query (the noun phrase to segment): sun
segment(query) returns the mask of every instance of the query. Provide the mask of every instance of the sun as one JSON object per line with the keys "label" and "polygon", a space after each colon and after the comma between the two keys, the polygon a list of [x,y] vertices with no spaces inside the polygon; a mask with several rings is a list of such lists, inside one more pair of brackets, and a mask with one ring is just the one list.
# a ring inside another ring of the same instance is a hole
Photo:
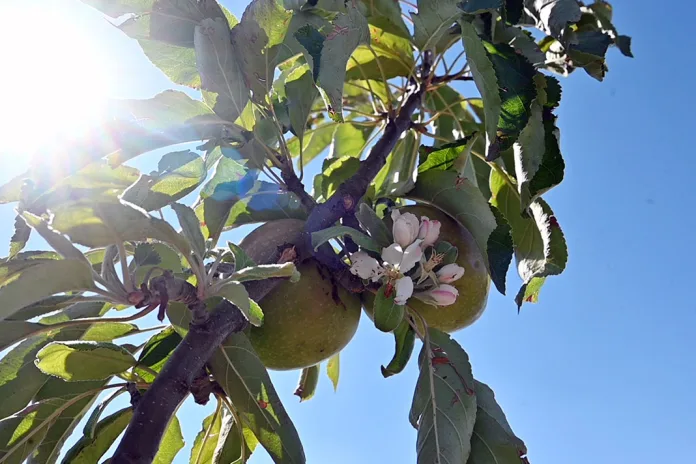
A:
{"label": "sun", "polygon": [[27,163],[31,157],[39,152],[51,156],[60,156],[51,149],[75,138],[99,122],[105,114],[113,84],[109,72],[108,53],[99,48],[99,43],[72,13],[80,3],[76,1],[54,0],[2,0],[0,7],[0,59],[2,63],[0,74],[0,160],[6,167],[8,163]]}

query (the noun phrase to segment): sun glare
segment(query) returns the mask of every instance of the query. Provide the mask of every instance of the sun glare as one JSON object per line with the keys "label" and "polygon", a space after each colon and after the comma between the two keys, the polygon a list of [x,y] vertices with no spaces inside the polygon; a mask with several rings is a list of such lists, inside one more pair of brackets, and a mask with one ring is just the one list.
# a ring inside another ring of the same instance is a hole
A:
{"label": "sun glare", "polygon": [[74,139],[98,122],[105,112],[112,84],[108,69],[108,53],[71,12],[77,2],[42,0],[44,1],[1,0],[0,11],[0,57],[2,64],[0,75],[1,114],[0,127],[0,154],[3,162],[26,162],[36,152],[52,156],[61,156],[50,149],[68,140]]}

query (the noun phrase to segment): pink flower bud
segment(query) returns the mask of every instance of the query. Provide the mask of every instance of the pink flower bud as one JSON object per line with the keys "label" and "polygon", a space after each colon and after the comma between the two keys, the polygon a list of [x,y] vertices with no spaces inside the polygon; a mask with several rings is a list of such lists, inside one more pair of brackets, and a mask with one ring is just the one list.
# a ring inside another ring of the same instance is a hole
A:
{"label": "pink flower bud", "polygon": [[434,220],[430,220],[428,217],[424,216],[421,219],[420,230],[419,228],[418,238],[423,240],[422,245],[423,248],[434,244],[437,240],[439,236],[441,225],[440,221]]}
{"label": "pink flower bud", "polygon": [[406,213],[402,214],[397,210],[392,211],[393,227],[393,234],[395,243],[399,244],[403,248],[405,248],[412,244],[418,237],[419,231],[419,222],[417,217],[411,213]]}
{"label": "pink flower bud", "polygon": [[457,264],[447,264],[437,271],[436,274],[439,282],[444,284],[448,284],[453,282],[459,279],[464,275],[465,269]]}
{"label": "pink flower bud", "polygon": [[454,286],[443,284],[427,292],[432,299],[435,304],[439,306],[448,306],[454,303],[458,296],[458,291]]}

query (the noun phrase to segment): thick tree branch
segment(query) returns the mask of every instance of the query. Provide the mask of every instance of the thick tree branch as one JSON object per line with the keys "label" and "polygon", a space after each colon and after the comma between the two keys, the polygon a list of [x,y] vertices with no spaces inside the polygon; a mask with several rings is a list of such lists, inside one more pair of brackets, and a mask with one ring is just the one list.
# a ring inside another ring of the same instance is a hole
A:
{"label": "thick tree branch", "polygon": [[293,193],[297,196],[304,208],[309,214],[316,204],[315,200],[307,192],[304,185],[297,176],[292,165],[291,164],[284,167],[281,171],[281,177],[287,188],[287,190]]}
{"label": "thick tree branch", "polygon": [[[311,250],[311,234],[330,227],[342,218],[353,214],[360,200],[365,194],[370,184],[385,164],[388,156],[392,151],[404,132],[411,128],[413,114],[421,105],[429,84],[432,61],[432,54],[426,51],[422,62],[420,81],[416,86],[401,108],[397,116],[389,120],[382,136],[372,148],[366,159],[361,161],[358,171],[347,181],[342,184],[338,189],[326,202],[316,205],[310,214],[305,226],[305,239]],[[332,247],[327,244],[318,249],[315,254],[315,258],[335,273],[340,283],[349,290],[358,292],[362,290],[362,283],[355,277],[346,272],[347,268],[343,262],[333,251]]]}
{"label": "thick tree branch", "polygon": [[[247,325],[247,320],[235,305],[224,300],[213,311],[203,324],[193,325],[146,393],[139,400],[132,419],[112,459],[112,464],[148,464],[152,462],[159,448],[161,440],[170,420],[189,393],[194,382],[214,351],[229,334],[243,330]],[[245,284],[247,290],[252,298],[258,301],[285,279],[276,278],[259,281],[252,281]]]}

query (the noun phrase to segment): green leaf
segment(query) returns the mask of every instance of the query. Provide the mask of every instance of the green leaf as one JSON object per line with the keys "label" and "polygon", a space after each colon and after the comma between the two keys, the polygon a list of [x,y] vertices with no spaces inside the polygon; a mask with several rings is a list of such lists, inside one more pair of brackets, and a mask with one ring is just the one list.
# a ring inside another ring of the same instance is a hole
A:
{"label": "green leaf", "polygon": [[0,459],[3,463],[20,464],[37,448],[45,437],[48,430],[47,424],[51,414],[61,405],[58,400],[50,400],[42,403],[35,403],[13,416],[0,420]]}
{"label": "green leaf", "polygon": [[403,20],[401,14],[401,9],[399,5],[391,0],[360,0],[367,6],[365,15],[370,25],[373,25],[389,33],[406,39],[410,39],[410,33]]}
{"label": "green leaf", "polygon": [[404,195],[412,189],[414,185],[414,173],[418,159],[418,145],[420,142],[420,134],[416,134],[414,130],[410,130],[405,135],[397,144],[395,148],[388,157],[385,165],[376,177],[374,183],[376,197],[383,196],[400,196]]}
{"label": "green leaf", "polygon": [[537,43],[534,37],[529,31],[516,27],[510,27],[501,22],[496,22],[495,36],[496,42],[501,42],[508,45],[521,54],[534,66],[542,66],[546,60],[546,56]]}
{"label": "green leaf", "polygon": [[108,416],[97,423],[94,429],[94,434],[90,437],[86,435],[79,439],[66,454],[62,462],[65,464],[92,464],[98,462],[109,449],[129,424],[133,413],[132,408],[128,407],[120,410]]}
{"label": "green leaf", "polygon": [[29,240],[31,233],[31,229],[27,224],[21,215],[16,215],[14,223],[14,232],[10,240],[10,245],[8,259],[12,259],[20,252],[24,249]]}
{"label": "green leaf", "polygon": [[436,46],[449,37],[448,30],[462,14],[462,10],[456,4],[461,0],[418,0],[417,4],[418,8],[418,13],[411,13],[411,18],[414,25],[414,42],[418,49],[423,50],[429,49],[438,52],[445,51]]}
{"label": "green leaf", "polygon": [[[244,75],[235,55],[240,50],[235,50],[230,39],[231,32],[226,18],[205,18],[195,27],[194,42],[197,68],[201,78],[201,88],[205,91],[204,96],[205,100],[218,116],[230,122],[235,121],[242,113],[249,99],[249,91],[246,86]],[[238,29],[241,25],[237,25],[234,29]]]}
{"label": "green leaf", "polygon": [[318,383],[320,370],[319,365],[315,365],[303,369],[300,378],[299,382],[294,394],[300,398],[300,402],[306,401],[310,399],[314,396]]}
{"label": "green leaf", "polygon": [[26,321],[33,318],[57,311],[64,309],[78,302],[83,298],[79,295],[56,295],[41,300],[21,309],[6,319],[7,320]]}
{"label": "green leaf", "polygon": [[336,130],[339,124],[334,122],[328,122],[318,126],[313,129],[305,131],[303,138],[302,145],[300,143],[299,138],[293,138],[288,143],[288,149],[293,157],[300,156],[300,149],[302,146],[302,159],[304,164],[308,163],[325,150],[332,142]]}
{"label": "green leaf", "polygon": [[337,191],[340,185],[344,183],[356,173],[360,165],[359,159],[349,155],[337,159],[331,158],[327,158],[324,162],[324,167],[323,172],[317,175],[314,182],[314,197],[328,199]]}
{"label": "green leaf", "polygon": [[287,11],[275,0],[253,0],[246,8],[239,24],[232,29],[231,40],[236,56],[240,64],[243,75],[243,81],[247,83],[257,101],[263,101],[264,96],[269,92],[274,76],[274,70],[283,51],[282,46],[291,18],[291,13]]}
{"label": "green leaf", "polygon": [[434,329],[429,329],[429,344],[425,344],[419,356],[420,372],[409,416],[411,424],[418,429],[417,446],[419,464],[429,464],[437,462],[462,463],[467,462],[471,449],[470,441],[472,436],[476,417],[477,400],[473,390],[474,382],[467,353],[450,336]]}
{"label": "green leaf", "polygon": [[518,182],[518,189],[520,193],[522,210],[526,209],[532,201],[529,189],[529,184],[539,169],[546,150],[543,117],[543,105],[546,99],[545,88],[546,81],[541,74],[537,74],[537,81],[543,83],[538,89],[538,96],[531,104],[528,125],[523,129],[514,145],[515,175]]}
{"label": "green leaf", "polygon": [[543,194],[561,183],[564,177],[565,165],[560,149],[559,142],[559,130],[555,124],[556,117],[545,113],[543,123],[542,132],[544,139],[543,152],[538,169],[527,185],[522,191],[524,200],[521,206],[526,208],[529,204]]}
{"label": "green leaf", "polygon": [[126,391],[125,388],[121,388],[93,409],[87,421],[84,426],[83,431],[84,438],[91,441],[94,440],[95,436],[96,428],[103,413],[110,403],[120,395]]}
{"label": "green leaf", "polygon": [[513,48],[505,44],[493,44],[480,38],[472,24],[461,20],[462,38],[476,86],[483,98],[487,139],[487,152],[486,156],[489,161],[496,159],[500,152],[512,146],[529,120],[530,106],[536,95],[536,88],[534,82],[535,68],[521,55],[516,53]]}
{"label": "green leaf", "polygon": [[57,378],[50,378],[37,394],[34,400],[39,401],[49,399],[55,399],[61,402],[61,406],[67,406],[48,426],[46,436],[40,446],[33,452],[29,462],[39,464],[55,463],[59,456],[64,443],[75,430],[81,420],[91,407],[108,380],[69,383]]}
{"label": "green leaf", "polygon": [[227,244],[229,249],[232,253],[234,257],[235,268],[240,270],[249,267],[256,266],[256,264],[247,254],[244,250],[237,245],[233,243],[228,241]]}
{"label": "green leaf", "polygon": [[431,170],[438,170],[442,171],[451,170],[455,170],[460,177],[464,177],[464,167],[468,163],[472,146],[475,140],[473,137],[469,136],[441,146],[436,149],[431,149],[428,147],[421,147],[421,151],[429,152],[424,162],[419,165],[418,170],[418,174]]}
{"label": "green leaf", "polygon": [[365,125],[361,123],[355,123],[348,121],[337,127],[334,136],[330,158],[344,158],[351,157],[355,159],[359,159],[366,148],[367,148],[370,137],[375,128],[373,125]]}
{"label": "green leaf", "polygon": [[410,359],[415,343],[416,333],[405,318],[393,332],[395,339],[395,352],[393,357],[387,366],[381,366],[381,372],[383,377],[387,378],[402,372]]}
{"label": "green leaf", "polygon": [[355,243],[363,249],[380,253],[382,248],[374,239],[355,229],[345,226],[336,226],[321,230],[312,234],[312,246],[315,251],[322,245],[330,240],[347,235],[351,237]]}
{"label": "green leaf", "polygon": [[490,206],[495,218],[497,226],[489,236],[487,246],[487,251],[489,259],[491,279],[498,290],[501,294],[505,295],[506,289],[506,277],[512,258],[514,251],[513,239],[511,234],[512,230],[509,223],[495,206],[491,205]]}
{"label": "green leaf", "polygon": [[[233,415],[225,408],[223,414],[219,440],[222,445],[216,449],[213,462],[220,463],[241,464],[245,464],[255,449],[258,444],[258,441],[250,429],[246,426],[240,426],[235,423]],[[244,456],[241,455],[244,448]],[[242,428],[243,433],[239,432]]]}
{"label": "green leaf", "polygon": [[315,86],[309,67],[305,63],[290,72],[286,77],[284,87],[287,99],[287,105],[290,122],[294,133],[298,137],[299,144],[303,144],[304,135],[311,110],[319,94]]}
{"label": "green leaf", "polygon": [[[0,397],[4,399],[0,404],[0,417],[7,417],[17,412],[27,405],[46,382],[49,378],[37,368],[34,363],[37,352],[48,343],[53,340],[68,340],[81,338],[90,325],[83,326],[67,327],[54,332],[34,336],[20,343],[9,351],[0,361]],[[43,324],[50,324],[88,317],[97,317],[102,315],[111,307],[99,302],[91,302],[87,303],[77,303],[57,314],[42,318],[39,322]]]}
{"label": "green leaf", "polygon": [[56,260],[52,259],[39,259],[21,260],[17,259],[0,264],[0,299],[3,303],[0,312],[0,320],[5,319],[16,311],[58,293],[74,291],[87,291],[95,288],[90,266],[83,261],[71,259]]}
{"label": "green leaf", "polygon": [[159,449],[153,461],[153,464],[171,464],[178,453],[185,445],[179,420],[175,415],[171,420],[160,443]]}
{"label": "green leaf", "polygon": [[[167,327],[146,342],[139,356],[134,372],[148,382],[153,382],[155,377],[150,371],[160,372],[173,352],[182,340],[182,337],[171,327]],[[144,366],[150,369],[142,369],[137,366]]]}
{"label": "green leaf", "polygon": [[466,464],[487,464],[491,463],[506,464],[517,464],[524,461],[527,453],[527,449],[523,441],[516,437],[508,423],[504,413],[496,401],[493,391],[485,384],[475,381],[475,387],[477,402],[476,422],[471,440],[471,454]]}
{"label": "green leaf", "polygon": [[340,373],[340,352],[335,354],[329,359],[327,363],[326,368],[327,375],[331,381],[335,391],[337,391],[339,381]]}
{"label": "green leaf", "polygon": [[56,376],[68,381],[100,380],[124,372],[135,365],[136,361],[128,351],[117,345],[109,343],[71,342],[51,342],[37,353],[36,364],[41,371],[47,374]]}
{"label": "green leaf", "polygon": [[35,323],[23,321],[6,321],[8,320],[0,322],[0,350],[4,350],[17,342],[26,338],[44,327],[43,325]]}
{"label": "green leaf", "polygon": [[340,10],[326,30],[319,30],[312,24],[307,24],[299,28],[293,33],[294,37],[303,47],[305,58],[313,72],[314,80],[320,89],[331,118],[338,122],[343,122],[343,88],[346,77],[346,65],[358,45],[370,43],[370,34],[367,21],[351,1],[345,4],[345,12]]}
{"label": "green leaf", "polygon": [[[389,288],[385,283],[377,292],[374,302],[373,310],[375,327],[379,330],[385,332],[389,332],[393,331],[401,324],[404,319],[405,311],[404,305],[399,305],[395,303],[396,291],[393,287]],[[390,297],[386,295],[388,288],[391,293]]]}
{"label": "green leaf", "polygon": [[236,333],[227,338],[220,348],[215,351],[210,360],[210,366],[212,374],[228,395],[245,423],[268,452],[275,463],[293,463],[300,464],[305,462],[305,455],[297,431],[282,405],[269,376],[246,336],[241,333]]}
{"label": "green leaf", "polygon": [[22,216],[27,225],[36,230],[46,242],[64,258],[78,260],[82,260],[89,264],[87,259],[84,254],[71,243],[67,238],[48,227],[48,223],[41,218],[25,211]]}
{"label": "green leaf", "polygon": [[121,195],[121,200],[137,205],[147,211],[158,210],[179,200],[195,190],[206,179],[207,171],[202,158],[191,151],[173,152],[163,156],[159,164],[159,172],[154,175],[143,175]]}
{"label": "green leaf", "polygon": [[152,217],[143,210],[127,203],[115,202],[89,202],[85,201],[60,208],[55,211],[50,224],[53,228],[69,236],[73,242],[92,248],[101,247],[128,241],[145,241],[149,238],[162,241],[174,245],[183,255],[188,256],[190,252],[190,247],[186,239],[176,232],[171,225],[164,220]]}
{"label": "green leaf", "polygon": [[196,256],[202,261],[205,255],[205,240],[202,233],[199,221],[196,216],[194,210],[187,206],[179,203],[175,203],[170,205],[176,214],[182,229],[182,233],[188,240]]}
{"label": "green leaf", "polygon": [[498,208],[505,217],[512,228],[512,236],[515,247],[515,253],[518,265],[518,272],[524,283],[528,284],[534,277],[541,277],[560,274],[565,268],[568,256],[567,247],[563,234],[550,208],[543,200],[539,199],[530,205],[530,217],[523,216],[520,210],[520,200],[514,186],[513,181],[497,171],[492,171],[490,184],[493,195],[491,203]]}
{"label": "green leaf", "polygon": [[527,284],[523,284],[515,297],[515,301],[518,307],[518,311],[525,302],[530,303],[538,303],[539,294],[544,283],[545,283],[546,277],[535,277]]}
{"label": "green leaf", "polygon": [[434,205],[448,214],[465,227],[472,235],[485,258],[486,266],[490,271],[490,258],[487,254],[489,238],[498,225],[487,201],[482,195],[479,189],[472,184],[468,179],[460,179],[455,172],[431,170],[419,175],[415,188],[407,196],[411,199]]}
{"label": "green leaf", "polygon": [[[475,99],[467,99],[449,85],[445,85],[431,90],[426,94],[425,105],[428,110],[433,116],[438,115],[434,122],[435,132],[437,136],[446,140],[459,139],[470,135],[474,132],[479,131],[479,125],[474,119],[472,112],[472,103]],[[436,141],[436,146],[443,145],[442,141]]]}
{"label": "green leaf", "polygon": [[565,29],[570,23],[574,23],[580,20],[582,14],[580,6],[576,0],[524,0],[524,6],[526,10],[536,22],[536,26],[544,32],[559,40],[563,38]]}
{"label": "green leaf", "polygon": [[359,79],[383,81],[396,77],[406,77],[410,76],[415,65],[413,52],[410,40],[397,34],[393,34],[370,24],[369,28],[370,40],[370,46],[359,46],[354,52],[348,62],[346,79],[351,80]]}
{"label": "green leaf", "polygon": [[467,14],[474,15],[492,11],[503,7],[504,1],[502,0],[462,0],[458,5],[463,12]]}
{"label": "green leaf", "polygon": [[380,247],[384,248],[393,243],[393,239],[391,231],[389,229],[372,208],[365,203],[361,203],[358,210],[355,214],[361,226],[367,231],[370,236]]}
{"label": "green leaf", "polygon": [[288,263],[278,264],[258,265],[239,270],[227,278],[233,281],[242,282],[254,280],[262,280],[270,278],[289,278],[292,283],[296,282],[300,279],[300,274],[296,267],[293,263],[289,262]]}
{"label": "green leaf", "polygon": [[[259,327],[263,325],[264,315],[259,305],[251,300],[246,289],[241,283],[233,281],[228,283],[223,286],[211,296],[221,296],[236,305],[253,326]],[[246,268],[250,269],[254,268]]]}
{"label": "green leaf", "polygon": [[270,221],[287,218],[300,219],[307,219],[307,214],[299,200],[294,194],[283,191],[276,185],[268,182],[260,181],[248,195],[236,203],[231,209],[225,225],[225,230],[247,224]]}
{"label": "green leaf", "polygon": [[[171,247],[163,243],[148,243],[154,251],[154,255],[149,255],[146,261],[136,267],[135,272],[135,282],[138,287],[142,283],[146,275],[155,267],[159,267],[170,271],[175,274],[182,272],[182,267],[181,256]],[[140,245],[136,249],[136,255]]]}
{"label": "green leaf", "polygon": [[189,460],[190,464],[204,464],[218,462],[214,460],[216,448],[221,445],[220,441],[221,435],[220,435],[222,423],[222,411],[219,406],[212,415],[207,416],[203,421],[202,426],[194,441]]}

